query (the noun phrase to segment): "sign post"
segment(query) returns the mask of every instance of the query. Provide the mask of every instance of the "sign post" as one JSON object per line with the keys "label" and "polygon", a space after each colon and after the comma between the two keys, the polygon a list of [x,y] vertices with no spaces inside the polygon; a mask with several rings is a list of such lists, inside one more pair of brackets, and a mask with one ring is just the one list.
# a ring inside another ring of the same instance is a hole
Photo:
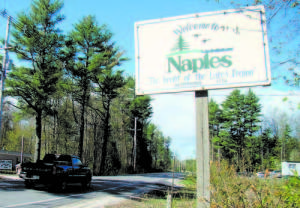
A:
{"label": "sign post", "polygon": [[136,95],[185,92],[190,91],[195,92],[196,112],[197,180],[197,197],[198,207],[210,207],[209,137],[208,112],[208,90],[242,87],[261,86],[267,86],[271,84],[271,75],[266,27],[265,11],[263,5],[243,8],[195,14],[137,22],[135,26],[136,75]]}
{"label": "sign post", "polygon": [[210,207],[210,178],[209,155],[209,131],[208,108],[208,91],[207,90],[203,91],[195,91],[196,113],[196,148],[197,180],[197,208],[206,208]]}

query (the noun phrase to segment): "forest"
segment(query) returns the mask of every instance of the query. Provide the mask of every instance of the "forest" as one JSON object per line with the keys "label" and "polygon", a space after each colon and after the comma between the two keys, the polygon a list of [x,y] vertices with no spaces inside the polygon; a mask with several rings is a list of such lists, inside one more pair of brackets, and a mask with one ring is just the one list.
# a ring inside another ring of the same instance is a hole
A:
{"label": "forest", "polygon": [[124,73],[120,68],[121,64],[127,60],[123,51],[119,50],[112,38],[112,34],[105,25],[98,24],[93,16],[83,17],[68,34],[64,34],[58,24],[66,18],[60,12],[63,6],[63,1],[57,0],[36,0],[32,3],[30,12],[19,14],[16,21],[12,22],[10,52],[16,54],[22,66],[13,65],[5,81],[5,98],[3,110],[2,135],[0,146],[1,150],[16,151],[21,151],[22,143],[24,152],[34,154],[33,161],[41,160],[45,153],[76,154],[93,169],[94,175],[113,175],[122,173],[145,172],[166,170],[170,167],[171,154],[170,145],[171,139],[163,134],[159,127],[149,121],[152,114],[151,100],[150,96],[136,96],[134,78]]}
{"label": "forest", "polygon": [[[99,24],[94,16],[86,16],[76,23],[71,31],[66,34],[58,25],[66,18],[60,12],[63,7],[63,1],[57,0],[34,0],[31,9],[28,13],[20,13],[13,24],[10,43],[10,53],[16,54],[22,66],[13,64],[5,82],[5,97],[3,109],[0,144],[2,150],[21,152],[23,140],[23,151],[34,155],[33,161],[41,160],[45,153],[76,154],[93,169],[93,175],[113,175],[125,173],[138,173],[158,171],[171,171],[173,164],[173,154],[170,148],[171,138],[163,134],[163,130],[150,121],[153,113],[150,96],[135,96],[135,78],[126,74],[121,68],[122,64],[128,60],[125,53],[119,49],[116,43],[112,41],[113,36],[105,24]],[[221,104],[211,99],[209,103],[210,161],[219,161],[226,160],[237,167],[237,171],[253,171],[280,168],[280,162],[288,160],[300,161],[299,123],[293,122],[287,114],[280,117],[268,117],[262,114],[262,106],[257,95],[250,89],[245,95],[238,89],[231,92]],[[187,169],[194,171],[194,160],[180,161],[175,157],[176,171]]]}
{"label": "forest", "polygon": [[[262,105],[258,96],[250,88],[244,95],[240,89],[234,89],[220,104],[211,98],[209,102],[209,122],[210,156],[210,161],[219,164],[224,162],[234,166],[237,172],[255,172],[269,170],[281,170],[281,161],[300,161],[300,136],[299,121],[297,118],[299,108],[295,110],[293,114],[288,114],[284,112],[278,112],[275,107],[272,115],[266,114],[262,114]],[[193,157],[182,161],[175,159],[175,171],[181,171],[185,170],[196,174],[196,161]],[[280,102],[288,108],[287,99],[286,97]]]}
{"label": "forest", "polygon": [[297,121],[293,121],[296,125],[292,125],[292,116],[283,113],[279,113],[272,115],[262,115],[262,106],[259,101],[259,97],[251,90],[244,94],[236,88],[220,105],[213,100],[210,101],[209,106],[210,139],[211,149],[211,160],[220,160],[225,159],[236,166],[239,170],[252,172],[253,171],[269,169],[280,169],[281,161],[300,161],[300,152],[299,129],[297,129]]}

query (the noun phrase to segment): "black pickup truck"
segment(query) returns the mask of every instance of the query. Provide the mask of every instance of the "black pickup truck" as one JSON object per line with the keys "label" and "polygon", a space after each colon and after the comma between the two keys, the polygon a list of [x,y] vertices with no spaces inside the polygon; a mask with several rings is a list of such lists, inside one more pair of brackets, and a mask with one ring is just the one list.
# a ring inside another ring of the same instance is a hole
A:
{"label": "black pickup truck", "polygon": [[90,185],[92,177],[92,172],[87,166],[83,165],[79,158],[79,157],[71,155],[64,155],[46,154],[44,158],[36,163],[25,163],[21,165],[21,172],[18,177],[25,179],[25,186],[28,188],[33,187],[37,183],[41,183],[49,186],[49,188],[62,191],[66,189],[68,183],[81,183],[84,188],[88,188]]}

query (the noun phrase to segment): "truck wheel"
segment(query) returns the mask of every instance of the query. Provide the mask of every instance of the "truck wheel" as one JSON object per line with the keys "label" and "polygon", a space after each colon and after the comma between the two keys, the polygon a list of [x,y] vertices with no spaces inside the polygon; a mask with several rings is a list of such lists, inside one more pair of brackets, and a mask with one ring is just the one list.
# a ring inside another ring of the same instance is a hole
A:
{"label": "truck wheel", "polygon": [[65,191],[67,188],[67,182],[64,180],[62,180],[59,184],[59,190],[61,191]]}
{"label": "truck wheel", "polygon": [[34,185],[32,181],[28,180],[24,180],[26,181],[24,183],[26,188],[33,188]]}
{"label": "truck wheel", "polygon": [[66,190],[67,186],[67,182],[64,180],[59,180],[61,181],[54,182],[54,183],[50,185],[48,190],[51,192],[64,192]]}
{"label": "truck wheel", "polygon": [[87,190],[90,189],[91,185],[91,181],[84,181],[83,183],[82,181],[82,186],[83,190]]}

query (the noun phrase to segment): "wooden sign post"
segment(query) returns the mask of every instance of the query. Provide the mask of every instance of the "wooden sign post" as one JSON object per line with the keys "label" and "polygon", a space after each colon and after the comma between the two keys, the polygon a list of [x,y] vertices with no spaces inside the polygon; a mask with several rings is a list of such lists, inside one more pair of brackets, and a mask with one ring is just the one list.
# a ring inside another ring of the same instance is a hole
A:
{"label": "wooden sign post", "polygon": [[208,91],[206,90],[204,91],[195,91],[196,117],[196,148],[197,180],[197,208],[206,208],[210,207],[210,178],[209,155],[209,130],[208,107]]}

